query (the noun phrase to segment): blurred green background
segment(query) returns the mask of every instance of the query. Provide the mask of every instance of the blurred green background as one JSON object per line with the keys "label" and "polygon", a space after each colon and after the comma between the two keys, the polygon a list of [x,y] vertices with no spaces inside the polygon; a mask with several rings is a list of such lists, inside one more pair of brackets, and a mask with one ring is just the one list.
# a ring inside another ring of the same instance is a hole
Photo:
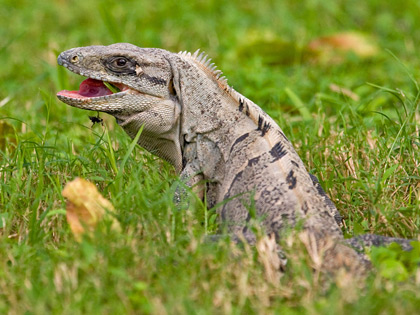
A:
{"label": "blurred green background", "polygon": [[[30,1],[2,1],[0,8],[0,53],[2,60],[0,75],[1,89],[0,98],[10,102],[0,107],[3,115],[10,115],[29,123],[35,118],[34,125],[45,116],[45,108],[40,94],[45,93],[52,97],[58,89],[75,88],[81,80],[72,75],[57,75],[56,58],[59,52],[77,46],[128,42],[144,47],[159,47],[175,52],[183,50],[194,51],[199,48],[208,53],[228,78],[231,85],[275,116],[280,116],[279,108],[289,112],[290,101],[284,87],[292,87],[311,113],[318,111],[315,100],[322,93],[330,94],[331,82],[351,89],[359,89],[361,95],[371,92],[365,83],[369,82],[414,93],[411,79],[404,71],[404,67],[391,56],[392,53],[407,67],[412,75],[417,76],[419,71],[418,44],[420,35],[419,22],[419,2],[411,0],[398,3],[375,0],[365,1],[231,1],[224,3],[217,1],[51,1],[36,2]],[[356,32],[377,50],[370,59],[347,55],[344,62],[330,64],[331,58],[324,58],[322,62],[311,62],[306,53],[307,46],[316,39],[346,32]],[[54,127],[59,127],[68,114],[79,113],[53,101],[50,120]],[[337,113],[333,104],[328,104],[327,114]],[[369,109],[374,110],[378,104],[371,104]]]}
{"label": "blurred green background", "polygon": [[[291,49],[281,49],[279,42],[293,43],[293,48],[299,49],[318,37],[346,31],[358,31],[369,35],[379,46],[386,60],[381,60],[381,71],[374,73],[370,66],[359,72],[361,84],[367,80],[379,83],[398,84],[404,79],[394,75],[395,70],[384,49],[389,49],[403,61],[408,60],[413,72],[418,73],[416,60],[420,31],[418,26],[419,2],[410,0],[398,4],[391,2],[370,0],[366,1],[231,1],[224,3],[217,1],[47,1],[41,2],[25,1],[2,1],[0,10],[1,24],[1,54],[3,61],[1,75],[2,97],[17,96],[30,87],[45,87],[48,81],[53,92],[56,53],[71,47],[98,44],[104,45],[116,42],[128,42],[144,47],[159,47],[173,51],[202,49],[212,56],[236,86],[247,84],[251,86],[262,76],[265,89],[276,87],[280,90],[285,83],[293,85],[297,79],[296,71],[310,71],[293,69],[290,63],[272,70],[263,63],[265,55],[278,53],[280,65]],[[286,75],[276,77],[270,80],[264,76],[264,72],[274,73],[279,72],[286,73],[290,81],[279,80]],[[266,48],[252,45],[259,41],[270,43],[270,39],[276,44]],[[257,73],[249,73],[248,65],[260,63]],[[336,74],[335,69],[323,68],[325,76]],[[299,54],[293,58],[293,65],[300,64]],[[237,59],[237,53],[246,53],[247,58]],[[388,74],[388,78],[382,78],[384,73]],[[257,97],[263,92],[257,91]],[[320,87],[315,85],[313,91]]]}

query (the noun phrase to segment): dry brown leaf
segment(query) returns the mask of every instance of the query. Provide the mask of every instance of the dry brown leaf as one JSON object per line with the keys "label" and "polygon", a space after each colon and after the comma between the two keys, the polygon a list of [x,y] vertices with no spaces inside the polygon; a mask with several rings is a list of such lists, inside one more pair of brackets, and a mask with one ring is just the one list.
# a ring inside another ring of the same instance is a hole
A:
{"label": "dry brown leaf", "polygon": [[259,261],[263,264],[265,271],[266,276],[269,281],[274,284],[278,283],[281,276],[282,275],[281,270],[284,269],[285,265],[286,264],[284,260],[280,259],[279,254],[279,248],[276,242],[274,235],[264,236],[257,242],[256,246],[259,256]]}
{"label": "dry brown leaf", "polygon": [[351,52],[360,58],[367,58],[376,56],[379,51],[378,47],[374,43],[374,41],[364,34],[356,32],[344,32],[328,36],[322,37],[312,40],[308,45],[308,50],[314,54],[317,61],[330,61],[328,62],[338,63],[342,62],[344,58],[343,54]]}
{"label": "dry brown leaf", "polygon": [[[367,266],[365,264],[354,250],[347,246],[342,244],[337,240],[327,237],[318,238],[315,234],[305,231],[298,234],[300,241],[304,244],[311,259],[312,267],[316,272],[323,271],[331,272],[335,274],[340,274],[344,271],[351,274],[354,279],[362,279],[365,275]],[[351,276],[348,280],[352,279]]]}
{"label": "dry brown leaf", "polygon": [[346,96],[352,99],[352,100],[359,101],[360,97],[355,93],[349,89],[342,87],[339,86],[333,83],[331,83],[329,87],[332,91]]}
{"label": "dry brown leaf", "polygon": [[76,178],[76,179],[66,184],[65,188],[63,189],[62,194],[67,200],[67,204],[66,208],[67,212],[67,220],[74,235],[79,242],[83,233],[93,231],[99,222],[104,219],[112,221],[111,229],[119,231],[120,230],[120,226],[117,220],[107,212],[114,212],[115,210],[112,204],[100,194],[94,184],[81,178]]}

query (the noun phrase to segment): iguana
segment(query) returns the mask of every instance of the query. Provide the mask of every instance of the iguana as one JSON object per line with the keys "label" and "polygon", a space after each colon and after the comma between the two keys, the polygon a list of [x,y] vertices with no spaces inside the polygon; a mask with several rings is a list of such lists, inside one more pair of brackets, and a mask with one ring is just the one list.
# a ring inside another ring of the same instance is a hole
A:
{"label": "iguana", "polygon": [[250,220],[257,218],[267,234],[274,233],[279,239],[285,229],[299,224],[318,244],[328,239],[334,243],[331,249],[333,264],[361,266],[365,263],[351,246],[359,250],[366,245],[380,245],[396,241],[406,248],[411,248],[408,240],[372,235],[365,235],[345,241],[340,227],[341,217],[334,204],[327,196],[315,176],[310,175],[292,145],[275,121],[253,102],[234,90],[206,55],[198,51],[193,54],[185,52],[176,53],[154,48],[141,48],[125,42],[106,46],[92,46],[75,48],[62,52],[58,58],[58,64],[77,74],[87,77],[80,85],[79,91],[61,91],[57,95],[60,100],[67,104],[78,108],[111,114],[131,138],[135,137],[140,128],[145,126],[137,144],[172,164],[190,187],[204,180],[205,199],[209,208],[221,203],[218,213],[230,233],[253,242],[254,236],[250,228]]}

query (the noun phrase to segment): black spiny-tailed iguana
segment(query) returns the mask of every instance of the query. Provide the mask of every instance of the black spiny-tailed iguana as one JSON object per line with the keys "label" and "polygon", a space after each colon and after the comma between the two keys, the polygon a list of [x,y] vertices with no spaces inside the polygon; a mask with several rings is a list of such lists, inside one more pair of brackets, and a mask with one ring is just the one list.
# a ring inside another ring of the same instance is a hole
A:
{"label": "black spiny-tailed iguana", "polygon": [[[221,220],[227,225],[228,231],[234,235],[243,235],[247,240],[254,238],[248,224],[252,217],[259,217],[266,233],[274,233],[278,238],[282,231],[302,220],[303,228],[318,243],[326,239],[333,240],[332,256],[343,262],[336,265],[359,264],[363,259],[351,248],[344,244],[349,244],[359,249],[364,245],[380,245],[396,241],[406,248],[410,247],[409,241],[374,235],[366,235],[344,241],[340,225],[341,218],[335,206],[322,189],[315,177],[309,174],[293,147],[275,121],[254,103],[228,86],[226,80],[203,53],[172,53],[161,49],[141,48],[125,42],[108,46],[93,46],[70,49],[58,55],[58,63],[71,71],[88,78],[80,86],[79,91],[62,91],[57,94],[61,101],[78,108],[104,112],[113,115],[130,137],[134,138],[142,125],[145,125],[138,144],[154,154],[170,162],[190,186],[206,179],[206,200],[209,208],[223,201],[227,201],[218,209]],[[102,82],[108,82],[118,89],[113,92]],[[255,214],[250,214],[250,208],[255,209]]]}

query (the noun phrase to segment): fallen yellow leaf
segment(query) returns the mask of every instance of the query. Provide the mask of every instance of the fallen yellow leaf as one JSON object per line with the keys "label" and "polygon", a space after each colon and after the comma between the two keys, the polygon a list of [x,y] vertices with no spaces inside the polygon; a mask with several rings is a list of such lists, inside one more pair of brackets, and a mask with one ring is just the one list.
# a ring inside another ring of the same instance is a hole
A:
{"label": "fallen yellow leaf", "polygon": [[317,61],[327,61],[335,63],[341,63],[345,58],[345,54],[350,52],[362,59],[376,56],[379,52],[379,49],[372,38],[364,34],[356,32],[342,32],[344,33],[339,33],[329,36],[322,37],[312,40],[308,45],[308,50]]}
{"label": "fallen yellow leaf", "polygon": [[118,222],[109,212],[114,212],[115,210],[112,204],[100,194],[94,184],[81,178],[76,178],[76,179],[66,184],[65,188],[63,189],[62,194],[67,200],[66,213],[68,222],[76,240],[80,241],[83,233],[93,231],[99,222],[103,220],[108,220],[112,221],[111,229],[119,231],[120,230],[120,226]]}
{"label": "fallen yellow leaf", "polygon": [[331,83],[329,87],[332,91],[346,96],[356,101],[359,101],[360,97],[355,93],[349,89],[342,87],[339,86],[333,83]]}

